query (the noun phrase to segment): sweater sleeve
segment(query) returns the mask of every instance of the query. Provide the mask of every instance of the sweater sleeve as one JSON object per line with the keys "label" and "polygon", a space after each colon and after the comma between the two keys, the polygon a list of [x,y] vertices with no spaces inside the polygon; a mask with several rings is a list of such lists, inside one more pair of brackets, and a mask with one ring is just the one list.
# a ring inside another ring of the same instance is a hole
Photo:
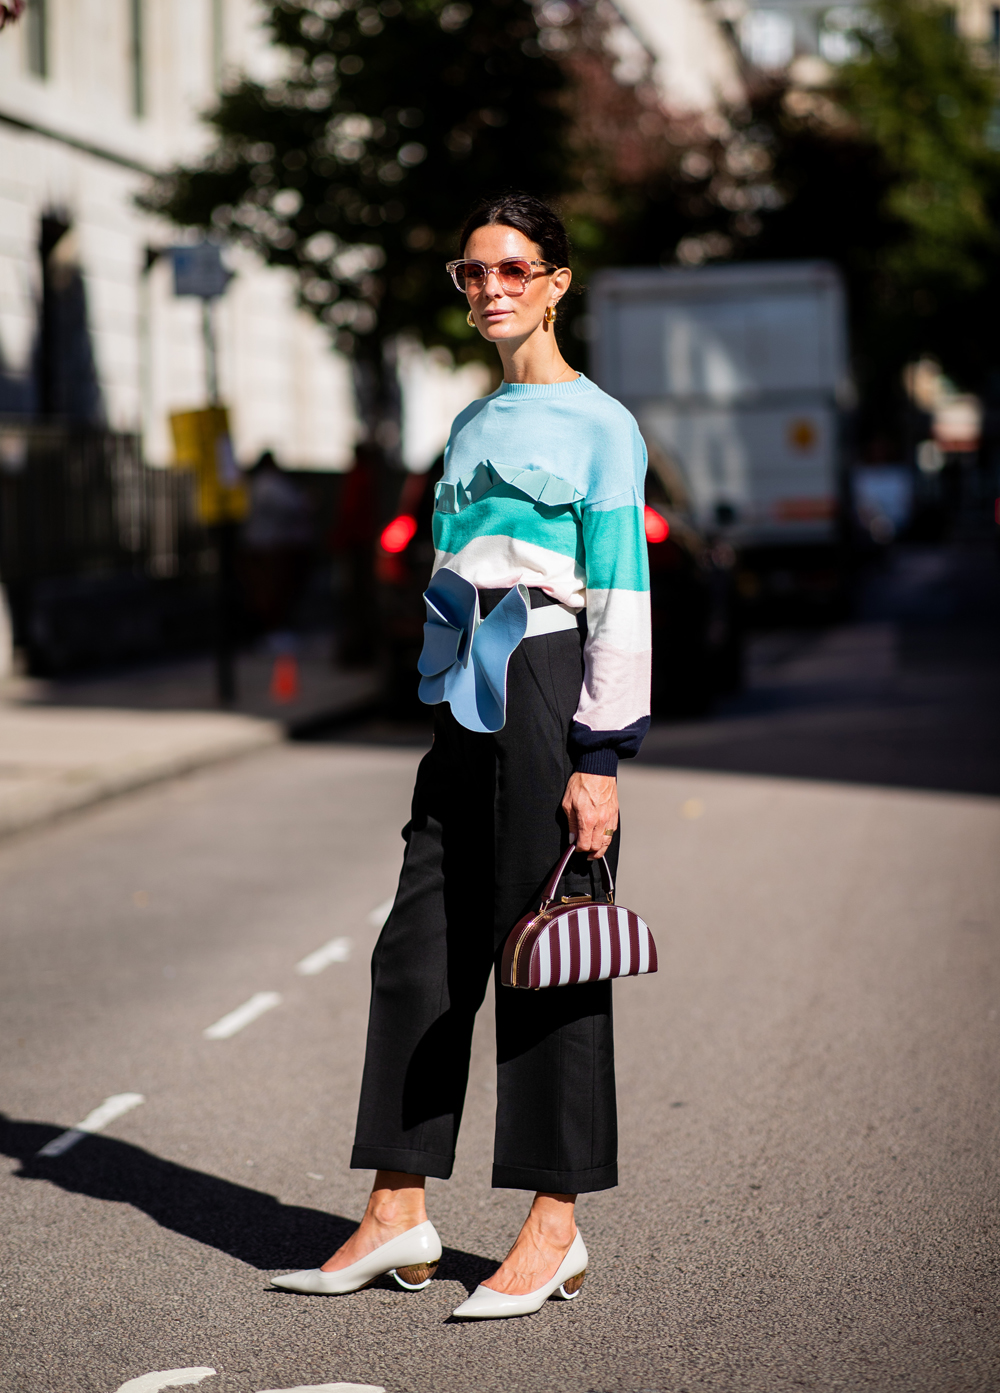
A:
{"label": "sweater sleeve", "polygon": [[646,454],[639,439],[638,448],[642,454],[638,486],[624,494],[583,507],[582,522],[587,582],[587,637],[584,650],[584,679],[580,700],[571,729],[569,743],[575,771],[615,776],[619,759],[637,755],[650,720],[651,634],[648,560],[641,486]]}

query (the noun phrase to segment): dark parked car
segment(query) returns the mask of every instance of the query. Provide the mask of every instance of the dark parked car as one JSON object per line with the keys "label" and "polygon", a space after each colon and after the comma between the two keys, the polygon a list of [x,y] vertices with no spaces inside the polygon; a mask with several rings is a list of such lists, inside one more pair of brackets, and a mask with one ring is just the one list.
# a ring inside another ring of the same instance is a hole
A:
{"label": "dark parked car", "polygon": [[647,475],[645,521],[649,556],[653,643],[652,710],[654,715],[687,716],[704,714],[716,696],[737,690],[742,682],[743,647],[740,608],[736,585],[736,553],[728,542],[707,537],[694,527],[686,510],[683,482],[664,456],[653,450]]}

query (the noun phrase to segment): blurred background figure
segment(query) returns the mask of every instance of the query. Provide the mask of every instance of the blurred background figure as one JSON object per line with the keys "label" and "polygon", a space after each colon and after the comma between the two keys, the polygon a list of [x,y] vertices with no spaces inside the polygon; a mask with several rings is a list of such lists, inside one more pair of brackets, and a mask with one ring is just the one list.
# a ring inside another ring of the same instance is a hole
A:
{"label": "blurred background figure", "polygon": [[271,450],[263,451],[250,472],[250,511],[242,533],[241,571],[246,606],[256,626],[264,632],[266,645],[275,658],[270,693],[277,702],[291,701],[298,693],[297,639],[294,629],[295,612],[308,582],[313,556],[314,526],[310,504],[302,489],[281,471]]}
{"label": "blurred background figure", "polygon": [[374,548],[377,518],[377,461],[371,448],[361,444],[356,448],[354,466],[344,481],[335,522],[329,536],[329,546],[342,563],[341,585],[342,589],[341,624],[338,639],[337,656],[341,662],[350,667],[367,665],[374,661],[377,651],[377,619],[374,584]]}

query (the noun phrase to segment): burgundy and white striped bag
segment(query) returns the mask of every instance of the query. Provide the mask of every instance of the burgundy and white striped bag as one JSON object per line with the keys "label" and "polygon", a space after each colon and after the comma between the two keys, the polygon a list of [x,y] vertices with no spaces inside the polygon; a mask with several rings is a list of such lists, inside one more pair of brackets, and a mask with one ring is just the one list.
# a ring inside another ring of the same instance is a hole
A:
{"label": "burgundy and white striped bag", "polygon": [[595,902],[591,896],[564,896],[555,901],[556,888],[576,847],[570,846],[559,862],[544,892],[540,910],[521,919],[508,936],[502,956],[501,981],[506,986],[534,989],[657,972],[656,946],[646,923],[632,911],[614,904],[614,884],[604,857],[598,858],[607,903]]}

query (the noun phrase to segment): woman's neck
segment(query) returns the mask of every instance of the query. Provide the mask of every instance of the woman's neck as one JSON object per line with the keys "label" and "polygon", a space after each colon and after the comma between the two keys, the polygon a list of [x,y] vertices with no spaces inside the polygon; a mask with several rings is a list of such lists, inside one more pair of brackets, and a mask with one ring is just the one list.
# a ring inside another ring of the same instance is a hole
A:
{"label": "woman's neck", "polygon": [[516,344],[499,341],[497,345],[503,365],[503,380],[508,383],[537,384],[549,385],[574,379],[580,375],[567,364],[558,347],[553,328],[543,324],[526,339]]}

